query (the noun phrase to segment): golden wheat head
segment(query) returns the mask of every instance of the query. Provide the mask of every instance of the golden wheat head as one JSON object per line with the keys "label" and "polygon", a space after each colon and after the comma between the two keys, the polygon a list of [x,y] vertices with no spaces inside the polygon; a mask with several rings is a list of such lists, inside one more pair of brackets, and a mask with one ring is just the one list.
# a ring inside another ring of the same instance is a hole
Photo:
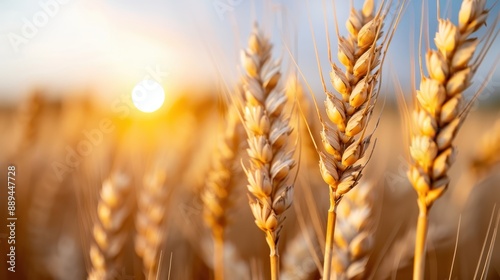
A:
{"label": "golden wheat head", "polygon": [[[243,51],[241,57],[244,72],[244,89],[245,93],[244,124],[248,137],[248,154],[250,158],[250,165],[245,171],[248,178],[248,189],[250,193],[250,206],[257,225],[266,235],[266,240],[270,248],[272,259],[278,257],[277,246],[285,217],[284,212],[291,206],[293,193],[293,186],[287,183],[290,172],[294,166],[293,151],[287,150],[287,144],[291,129],[289,125],[289,120],[283,113],[287,98],[283,91],[277,87],[281,76],[280,69],[280,64],[271,60],[271,52],[272,46],[267,38],[255,27],[250,37],[247,49]],[[272,275],[279,275],[275,270]]]}
{"label": "golden wheat head", "polygon": [[118,262],[117,259],[119,255],[123,250],[124,245],[127,238],[127,231],[123,228],[126,220],[131,215],[131,207],[127,203],[131,188],[130,179],[122,173],[114,173],[111,177],[104,181],[101,189],[97,212],[98,220],[94,222],[93,231],[94,243],[90,248],[90,257],[92,265],[92,270],[89,275],[88,279],[114,279],[117,269]]}

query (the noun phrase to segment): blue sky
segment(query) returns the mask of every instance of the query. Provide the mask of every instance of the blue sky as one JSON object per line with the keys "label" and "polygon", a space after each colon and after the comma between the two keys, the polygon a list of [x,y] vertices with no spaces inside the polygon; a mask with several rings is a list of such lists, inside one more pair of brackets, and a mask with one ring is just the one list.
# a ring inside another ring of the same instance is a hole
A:
{"label": "blue sky", "polygon": [[[228,82],[237,79],[239,50],[245,43],[253,22],[257,20],[271,37],[275,45],[275,54],[282,57],[286,66],[293,67],[285,47],[290,48],[315,92],[321,91],[320,83],[308,19],[309,14],[315,34],[323,70],[328,78],[327,54],[324,28],[323,5],[321,0],[270,0],[148,0],[144,1],[122,0],[99,1],[95,0],[2,0],[0,4],[0,80],[0,100],[9,101],[19,100],[35,87],[45,88],[54,94],[62,92],[70,93],[80,89],[90,89],[103,95],[110,96],[130,91],[136,83],[148,76],[151,69],[160,69],[164,74],[161,81],[167,92],[174,92],[188,85],[204,87],[216,80],[219,72]],[[410,66],[412,59],[409,54],[411,47],[417,51],[418,33],[421,14],[421,1],[410,1],[409,5],[393,40],[385,66],[385,88],[390,91],[393,77],[397,77],[405,89],[410,89]],[[500,43],[497,39],[476,77],[484,79],[500,48]],[[338,22],[342,34],[349,11],[349,1],[336,1]],[[441,1],[442,16],[451,15],[454,21],[461,1]],[[436,8],[433,1],[429,1],[428,13],[431,42],[436,28]],[[327,1],[327,18],[332,33],[334,20],[331,2]],[[499,73],[498,69],[489,88],[498,87]],[[490,16],[489,23],[498,15],[500,5],[496,5]],[[336,46],[336,40],[331,32],[332,45]],[[359,8],[363,1],[353,1]],[[487,1],[487,6],[492,6],[494,1]]]}

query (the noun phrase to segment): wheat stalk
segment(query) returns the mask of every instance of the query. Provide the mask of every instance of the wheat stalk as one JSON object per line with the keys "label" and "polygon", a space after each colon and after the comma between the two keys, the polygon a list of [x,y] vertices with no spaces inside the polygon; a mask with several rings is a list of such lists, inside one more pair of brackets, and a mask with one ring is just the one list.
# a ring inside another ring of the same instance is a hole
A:
{"label": "wheat stalk", "polygon": [[373,248],[374,242],[373,209],[375,201],[373,191],[373,187],[367,184],[363,184],[355,188],[345,196],[341,204],[340,203],[337,210],[338,216],[337,231],[335,235],[335,254],[332,267],[334,279],[362,279],[365,277],[366,267],[371,252]]}
{"label": "wheat stalk", "polygon": [[293,152],[287,150],[287,143],[291,130],[288,120],[282,111],[288,99],[283,91],[277,87],[280,77],[280,64],[271,60],[271,54],[272,46],[267,38],[262,35],[256,25],[249,39],[248,49],[242,51],[241,60],[244,71],[245,110],[244,115],[244,124],[248,137],[248,147],[247,151],[250,158],[250,166],[244,170],[248,178],[249,202],[257,226],[266,233],[266,240],[270,248],[271,278],[274,280],[279,278],[279,263],[278,242],[285,218],[284,213],[291,205],[293,194],[293,185],[287,185],[287,181],[290,171],[294,166]]}
{"label": "wheat stalk", "polygon": [[93,229],[93,233],[94,242],[90,248],[90,257],[92,265],[92,270],[87,279],[114,279],[118,263],[117,258],[122,251],[127,238],[127,234],[123,228],[126,221],[130,215],[131,209],[127,203],[131,188],[129,178],[120,173],[113,173],[108,179],[103,182],[97,209],[97,214],[98,220],[94,222]]}
{"label": "wheat stalk", "polygon": [[377,46],[377,41],[381,36],[381,31],[383,24],[383,16],[374,13],[374,4],[372,0],[367,0],[361,10],[351,9],[351,13],[347,23],[349,37],[339,37],[338,58],[345,68],[344,73],[338,65],[332,64],[331,79],[333,86],[340,95],[340,98],[328,92],[325,104],[329,121],[322,121],[321,139],[326,152],[320,152],[320,171],[325,182],[329,185],[330,203],[327,226],[323,274],[323,279],[330,279],[337,205],[345,194],[357,185],[366,163],[361,161],[370,143],[371,135],[366,133],[366,127],[370,119],[378,94],[377,86],[379,80],[380,70],[376,69],[379,65],[382,46]]}
{"label": "wheat stalk", "polygon": [[419,214],[415,249],[414,270],[414,279],[423,279],[425,268],[425,248],[428,212],[434,201],[442,195],[449,183],[447,172],[454,160],[455,152],[452,143],[462,120],[461,115],[462,92],[470,85],[477,66],[470,63],[480,39],[470,37],[485,23],[488,12],[485,8],[485,1],[464,0],[459,13],[459,24],[455,25],[449,20],[439,19],[439,27],[435,39],[437,50],[429,50],[426,55],[428,77],[423,77],[416,95],[416,105],[414,111],[414,120],[416,128],[411,139],[410,153],[412,161],[408,175],[409,179],[418,195]]}
{"label": "wheat stalk", "polygon": [[213,162],[212,170],[209,172],[207,182],[201,198],[204,206],[203,210],[203,214],[205,222],[211,229],[214,242],[214,271],[216,280],[220,280],[224,279],[224,233],[228,220],[227,216],[232,203],[231,196],[234,186],[235,159],[237,155],[242,134],[240,128],[242,128],[238,112],[235,106],[228,108],[228,118],[225,124],[225,131],[215,153],[215,158]]}
{"label": "wheat stalk", "polygon": [[137,232],[135,236],[134,244],[136,253],[142,259],[144,271],[146,279],[156,279],[158,276],[158,266],[161,249],[165,240],[164,223],[166,214],[167,200],[169,193],[165,185],[167,175],[158,165],[149,171],[144,177],[142,187],[139,191],[138,198],[138,211],[136,215],[135,224]]}

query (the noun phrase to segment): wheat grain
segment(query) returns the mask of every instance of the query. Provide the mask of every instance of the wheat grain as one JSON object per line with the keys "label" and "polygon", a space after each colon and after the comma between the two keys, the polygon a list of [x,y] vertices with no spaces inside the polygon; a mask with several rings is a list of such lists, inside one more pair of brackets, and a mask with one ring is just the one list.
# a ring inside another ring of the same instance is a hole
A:
{"label": "wheat grain", "polygon": [[427,213],[435,200],[441,196],[446,189],[450,181],[447,172],[454,160],[455,154],[455,149],[452,144],[462,120],[460,114],[463,97],[462,93],[470,84],[475,71],[475,66],[470,63],[480,39],[471,37],[485,22],[488,12],[485,8],[485,1],[464,0],[459,13],[459,22],[456,26],[449,20],[439,19],[439,25],[435,40],[437,50],[429,50],[426,55],[428,77],[423,77],[416,95],[416,105],[414,111],[414,120],[416,128],[412,137],[410,151],[412,161],[408,176],[418,195],[419,217],[417,228],[417,242],[415,248],[414,279],[423,279],[424,275],[425,245],[427,222]]}
{"label": "wheat grain", "polygon": [[166,172],[159,165],[150,168],[143,178],[143,183],[138,196],[138,211],[136,215],[135,223],[137,232],[135,236],[134,244],[136,253],[142,260],[145,275],[147,279],[156,279],[158,276],[158,267],[160,252],[165,241],[165,235],[164,230],[167,202],[169,193],[165,185],[167,177]]}
{"label": "wheat grain", "polygon": [[249,203],[257,225],[266,235],[266,240],[270,248],[271,276],[273,280],[279,278],[279,263],[278,242],[285,218],[284,213],[292,204],[293,186],[286,184],[290,171],[294,166],[293,152],[287,150],[287,144],[291,129],[283,112],[287,98],[283,91],[277,87],[280,77],[280,64],[271,60],[271,52],[272,46],[267,38],[262,35],[256,25],[249,39],[248,48],[242,52],[241,61],[245,72],[244,79],[245,102],[244,122],[248,137],[248,154],[250,158],[250,165],[245,171],[248,178],[248,189],[251,194]]}
{"label": "wheat grain", "polygon": [[366,274],[366,266],[374,244],[373,208],[375,203],[374,198],[373,187],[368,184],[362,184],[354,189],[345,196],[341,204],[339,204],[337,211],[337,231],[335,235],[335,253],[332,266],[334,279],[363,279]]}
{"label": "wheat grain", "polygon": [[113,173],[108,179],[103,182],[98,205],[97,212],[98,220],[94,222],[92,234],[95,242],[90,246],[90,257],[92,265],[92,270],[87,279],[114,279],[118,263],[117,259],[123,250],[124,244],[127,238],[127,234],[123,227],[131,212],[131,207],[126,203],[130,194],[131,185],[128,177],[120,173]]}

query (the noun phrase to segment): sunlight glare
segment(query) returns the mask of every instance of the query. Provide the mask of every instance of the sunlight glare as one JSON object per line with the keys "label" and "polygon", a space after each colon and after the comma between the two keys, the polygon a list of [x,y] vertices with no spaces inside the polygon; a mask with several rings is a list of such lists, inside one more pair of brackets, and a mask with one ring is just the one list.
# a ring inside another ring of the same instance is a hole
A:
{"label": "sunlight glare", "polygon": [[160,84],[153,80],[143,80],[137,84],[132,91],[132,100],[135,107],[139,110],[143,112],[150,113],[155,111],[159,109],[163,105],[165,98],[165,94],[163,89]]}

